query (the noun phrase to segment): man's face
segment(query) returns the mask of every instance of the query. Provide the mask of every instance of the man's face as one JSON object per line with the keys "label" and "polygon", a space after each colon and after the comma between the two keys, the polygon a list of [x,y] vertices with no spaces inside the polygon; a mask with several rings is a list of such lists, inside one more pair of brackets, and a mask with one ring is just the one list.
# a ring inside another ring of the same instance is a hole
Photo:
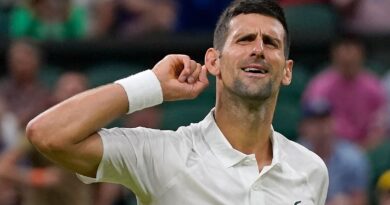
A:
{"label": "man's face", "polygon": [[285,45],[284,41],[285,33],[283,26],[277,19],[259,14],[242,14],[233,18],[230,23],[228,36],[219,57],[219,63],[220,77],[224,87],[229,91],[234,94],[241,97],[253,100],[264,100],[272,96],[276,96],[281,84],[287,85],[291,82],[292,60],[286,61],[284,53]]}
{"label": "man's face", "polygon": [[69,98],[87,89],[87,79],[83,75],[75,73],[68,73],[61,76],[56,85],[56,90],[55,88],[54,97],[55,95],[57,101],[60,102]]}
{"label": "man's face", "polygon": [[348,77],[354,77],[361,69],[364,63],[364,54],[363,50],[359,45],[351,44],[342,44],[335,48],[332,53],[332,58],[333,62],[338,70],[345,76]]}
{"label": "man's face", "polygon": [[11,48],[9,55],[9,65],[10,71],[14,78],[19,81],[27,81],[35,78],[39,68],[40,64],[39,58],[37,56],[33,48],[32,48],[27,45],[21,44],[17,44]]}

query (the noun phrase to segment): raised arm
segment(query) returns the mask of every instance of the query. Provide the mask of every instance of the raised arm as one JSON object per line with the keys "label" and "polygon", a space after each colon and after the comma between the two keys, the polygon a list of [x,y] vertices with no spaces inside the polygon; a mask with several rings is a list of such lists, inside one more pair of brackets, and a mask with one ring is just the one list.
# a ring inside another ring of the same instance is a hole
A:
{"label": "raised arm", "polygon": [[[140,94],[132,95],[132,91],[128,89],[124,89],[123,85],[115,84],[111,84],[89,90],[73,97],[49,109],[30,121],[27,127],[27,136],[31,143],[44,155],[50,159],[74,171],[87,176],[94,177],[103,153],[103,145],[97,131],[113,120],[128,112],[132,112],[132,103],[127,99],[132,99],[145,98]],[[182,55],[168,55],[153,67],[152,71],[159,81],[162,90],[163,100],[167,101],[183,99],[191,99],[196,97],[208,84],[206,68],[192,60],[188,56]],[[139,86],[146,85],[150,83],[140,80]]]}

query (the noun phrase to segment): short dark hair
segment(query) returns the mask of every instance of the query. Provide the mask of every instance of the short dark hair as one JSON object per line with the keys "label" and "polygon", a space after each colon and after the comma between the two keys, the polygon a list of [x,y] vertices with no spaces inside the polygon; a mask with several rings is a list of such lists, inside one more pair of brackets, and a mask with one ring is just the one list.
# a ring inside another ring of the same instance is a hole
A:
{"label": "short dark hair", "polygon": [[331,50],[334,50],[340,47],[341,46],[348,45],[352,45],[357,47],[363,50],[365,49],[365,45],[363,41],[360,37],[353,34],[343,34],[338,38],[334,40],[331,46]]}
{"label": "short dark hair", "polygon": [[290,42],[290,38],[288,29],[283,9],[280,6],[276,1],[272,0],[235,0],[228,6],[219,18],[214,33],[213,46],[218,50],[222,50],[224,46],[227,36],[229,29],[229,24],[232,18],[241,14],[249,14],[254,13],[272,17],[278,20],[282,25],[286,33],[285,38],[285,53],[286,59],[289,54]]}

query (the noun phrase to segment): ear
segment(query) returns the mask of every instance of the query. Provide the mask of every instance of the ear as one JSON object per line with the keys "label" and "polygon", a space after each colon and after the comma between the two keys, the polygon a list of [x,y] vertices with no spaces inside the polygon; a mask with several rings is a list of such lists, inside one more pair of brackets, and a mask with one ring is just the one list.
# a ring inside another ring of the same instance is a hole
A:
{"label": "ear", "polygon": [[213,48],[209,48],[206,52],[205,57],[205,65],[209,73],[210,73],[215,76],[218,76],[220,73],[219,58],[219,51]]}
{"label": "ear", "polygon": [[293,61],[294,60],[287,60],[286,63],[285,67],[283,72],[282,85],[285,85],[286,86],[290,84],[292,80]]}

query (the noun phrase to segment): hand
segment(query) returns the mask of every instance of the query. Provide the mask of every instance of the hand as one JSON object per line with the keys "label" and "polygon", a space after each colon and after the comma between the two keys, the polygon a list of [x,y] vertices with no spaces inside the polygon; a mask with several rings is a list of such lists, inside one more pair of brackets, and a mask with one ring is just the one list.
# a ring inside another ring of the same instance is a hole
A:
{"label": "hand", "polygon": [[201,65],[193,60],[191,60],[189,56],[183,55],[168,55],[155,65],[152,71],[155,73],[161,84],[163,95],[164,101],[169,101],[185,99],[194,99],[208,86],[207,71],[206,67]]}

